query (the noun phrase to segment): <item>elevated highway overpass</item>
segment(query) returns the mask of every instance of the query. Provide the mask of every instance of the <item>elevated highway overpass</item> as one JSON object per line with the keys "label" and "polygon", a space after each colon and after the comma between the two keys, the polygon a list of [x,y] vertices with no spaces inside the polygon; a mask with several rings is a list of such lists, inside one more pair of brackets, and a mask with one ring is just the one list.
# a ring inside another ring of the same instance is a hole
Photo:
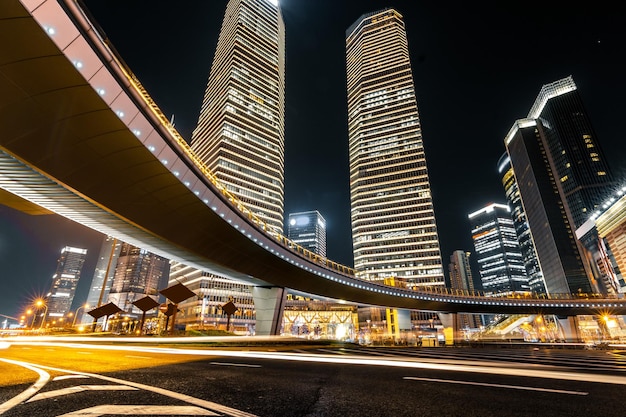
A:
{"label": "elevated highway overpass", "polygon": [[563,316],[605,313],[626,314],[626,302],[621,299],[530,299],[490,298],[450,292],[440,293],[391,287],[358,279],[351,268],[320,258],[290,242],[279,232],[270,229],[237,201],[194,156],[184,140],[169,122],[79,3],[74,0],[3,0],[0,4],[0,124],[0,186],[4,203],[30,213],[56,213],[89,227],[160,255],[200,269],[253,285],[261,291],[284,288],[355,303],[448,313],[557,314]]}

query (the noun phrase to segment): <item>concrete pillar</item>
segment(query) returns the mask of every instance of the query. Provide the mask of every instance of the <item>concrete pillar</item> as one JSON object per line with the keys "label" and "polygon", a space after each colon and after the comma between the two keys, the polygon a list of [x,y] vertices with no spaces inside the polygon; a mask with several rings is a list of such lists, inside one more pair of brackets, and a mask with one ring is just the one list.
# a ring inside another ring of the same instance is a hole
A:
{"label": "concrete pillar", "polygon": [[458,322],[456,313],[437,313],[444,328],[445,344],[448,345],[453,345],[457,339],[458,329]]}
{"label": "concrete pillar", "polygon": [[582,339],[579,330],[578,325],[578,321],[576,316],[557,316],[558,323],[561,331],[566,342],[580,342]]}
{"label": "concrete pillar", "polygon": [[256,314],[256,320],[255,331],[256,335],[279,335],[281,327],[286,294],[285,289],[281,287],[262,287],[256,286],[252,288],[252,293]]}

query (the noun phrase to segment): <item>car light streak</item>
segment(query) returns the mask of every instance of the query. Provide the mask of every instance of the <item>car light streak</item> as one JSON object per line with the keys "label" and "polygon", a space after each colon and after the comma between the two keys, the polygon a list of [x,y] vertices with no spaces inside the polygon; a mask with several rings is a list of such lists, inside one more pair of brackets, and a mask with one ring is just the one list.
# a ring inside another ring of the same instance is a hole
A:
{"label": "car light streak", "polygon": [[403,379],[408,380],[412,380],[430,382],[449,383],[453,384],[470,385],[482,386],[500,388],[535,391],[554,393],[574,395],[579,395],[583,396],[588,395],[588,392],[561,390],[543,388],[523,386],[509,385],[485,383],[469,381],[450,380],[426,378],[414,377],[403,377]]}
{"label": "car light streak", "polygon": [[338,356],[330,355],[252,351],[236,351],[213,349],[187,349],[159,347],[139,346],[89,345],[77,343],[43,342],[38,343],[30,342],[12,342],[17,345],[25,344],[84,349],[88,348],[93,349],[127,351],[162,354],[232,357],[236,358],[282,360],[305,362],[328,363],[379,366],[420,369],[439,370],[513,376],[525,378],[529,377],[622,385],[626,385],[626,377],[613,375],[560,371],[541,369],[515,368],[498,364],[487,364],[471,365],[472,361],[466,361],[462,364],[428,362],[420,360],[366,358],[354,355]]}
{"label": "car light streak", "polygon": [[239,367],[243,367],[260,368],[261,366],[262,365],[250,364],[228,363],[229,362],[227,362],[210,362],[211,365],[230,366]]}

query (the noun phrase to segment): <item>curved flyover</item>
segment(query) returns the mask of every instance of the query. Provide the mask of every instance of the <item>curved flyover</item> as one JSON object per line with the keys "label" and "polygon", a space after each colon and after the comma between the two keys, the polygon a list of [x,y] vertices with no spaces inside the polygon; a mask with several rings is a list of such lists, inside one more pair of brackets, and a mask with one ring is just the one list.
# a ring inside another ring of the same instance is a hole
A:
{"label": "curved flyover", "polygon": [[75,0],[1,0],[0,5],[0,136],[0,182],[5,202],[12,200],[24,210],[55,212],[101,232],[174,260],[221,275],[259,286],[278,286],[327,297],[365,304],[444,312],[515,313],[591,314],[600,311],[624,314],[626,306],[623,300],[566,300],[500,299],[419,292],[357,280],[350,269],[313,256],[267,228],[232,198],[195,159],[185,142],[170,124],[133,75]]}

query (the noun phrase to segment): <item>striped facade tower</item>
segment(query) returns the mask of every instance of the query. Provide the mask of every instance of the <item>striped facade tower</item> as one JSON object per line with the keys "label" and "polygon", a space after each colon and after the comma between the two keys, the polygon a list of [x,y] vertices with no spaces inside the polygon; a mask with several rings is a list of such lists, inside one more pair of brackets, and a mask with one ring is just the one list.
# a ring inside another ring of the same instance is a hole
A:
{"label": "striped facade tower", "polygon": [[265,0],[230,0],[227,6],[197,125],[192,134],[191,148],[226,187],[234,195],[259,218],[282,234],[284,211],[284,137],[285,39],[284,26],[280,9],[275,1]]}
{"label": "striped facade tower", "polygon": [[412,288],[444,287],[445,283],[437,229],[430,186],[405,28],[402,15],[394,9],[388,9],[361,16],[346,32],[346,48],[351,212],[353,238],[354,266],[360,278],[383,282],[387,278],[398,278]]}

